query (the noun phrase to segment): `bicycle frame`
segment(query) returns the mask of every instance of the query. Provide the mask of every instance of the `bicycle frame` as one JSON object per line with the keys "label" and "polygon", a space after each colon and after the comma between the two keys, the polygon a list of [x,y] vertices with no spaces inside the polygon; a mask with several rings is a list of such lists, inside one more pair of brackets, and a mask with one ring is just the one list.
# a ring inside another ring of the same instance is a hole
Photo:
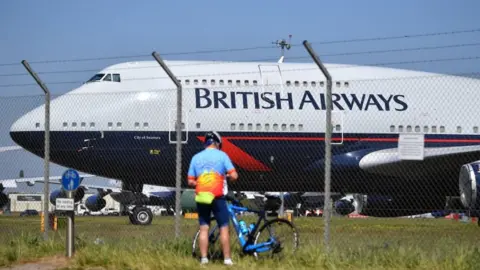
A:
{"label": "bicycle frame", "polygon": [[[271,245],[275,244],[275,241],[268,240],[270,241],[254,244],[253,243],[255,235],[259,229],[259,226],[262,220],[267,220],[266,215],[264,210],[256,210],[250,209],[246,207],[237,206],[232,204],[228,204],[228,209],[230,217],[238,236],[239,241],[242,247],[244,253],[257,252],[265,252],[270,250]],[[255,225],[255,229],[246,235],[241,232],[239,222],[236,217],[236,212],[247,212],[254,213],[258,215],[258,219]],[[244,239],[244,236],[247,236],[247,240]]]}

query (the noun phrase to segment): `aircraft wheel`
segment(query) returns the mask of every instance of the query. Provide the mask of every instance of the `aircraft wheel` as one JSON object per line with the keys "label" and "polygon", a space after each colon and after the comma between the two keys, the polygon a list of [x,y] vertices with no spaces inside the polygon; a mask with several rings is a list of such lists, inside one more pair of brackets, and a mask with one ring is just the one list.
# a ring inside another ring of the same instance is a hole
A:
{"label": "aircraft wheel", "polygon": [[153,214],[152,212],[149,208],[145,207],[136,207],[134,208],[132,217],[135,223],[133,224],[142,225],[150,225],[153,219]]}

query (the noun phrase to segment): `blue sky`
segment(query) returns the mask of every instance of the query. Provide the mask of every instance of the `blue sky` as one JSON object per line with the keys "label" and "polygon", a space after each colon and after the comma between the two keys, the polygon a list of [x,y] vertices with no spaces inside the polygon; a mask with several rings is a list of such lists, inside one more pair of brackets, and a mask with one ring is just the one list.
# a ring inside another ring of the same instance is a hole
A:
{"label": "blue sky", "polygon": [[[480,43],[480,32],[465,34],[364,42],[350,42],[320,45],[313,42],[452,31],[480,28],[480,1],[415,0],[391,1],[380,0],[362,1],[225,1],[70,1],[6,0],[0,2],[0,84],[0,111],[2,118],[0,125],[0,146],[11,145],[7,130],[16,117],[43,101],[41,97],[33,98],[15,98],[11,96],[38,95],[42,93],[38,86],[7,87],[3,85],[35,83],[20,63],[24,58],[31,62],[39,61],[133,55],[147,55],[138,59],[152,60],[150,54],[154,49],[161,54],[179,52],[263,46],[269,46],[272,41],[293,35],[292,43],[299,44],[306,39],[312,42],[314,48],[325,62],[364,64],[480,56],[479,46],[396,53],[368,54],[349,56],[321,56],[326,54],[473,43]],[[277,48],[207,54],[165,55],[164,59],[219,60],[253,60],[278,57],[280,52]],[[446,73],[477,72],[479,60],[473,61],[455,61],[392,66],[396,67]],[[31,63],[36,72],[88,69],[97,70],[126,59],[44,64]],[[14,177],[17,161],[23,160],[41,169],[41,160],[24,153],[12,156],[4,153],[0,155],[1,177]],[[63,82],[81,82],[92,76],[94,71],[41,75],[46,83]],[[50,90],[55,94],[61,94],[80,84],[49,84]],[[308,56],[304,48],[300,46],[292,48],[286,57]],[[15,65],[1,66],[6,63],[19,63]],[[13,77],[4,74],[20,74]]]}

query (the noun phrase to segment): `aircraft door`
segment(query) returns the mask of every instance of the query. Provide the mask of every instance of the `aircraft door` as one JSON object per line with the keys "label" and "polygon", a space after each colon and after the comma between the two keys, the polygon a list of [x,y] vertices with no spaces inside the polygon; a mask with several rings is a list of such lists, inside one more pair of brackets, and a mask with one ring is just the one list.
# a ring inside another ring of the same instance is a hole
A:
{"label": "aircraft door", "polygon": [[343,133],[344,127],[344,112],[342,111],[336,111],[332,110],[332,145],[342,145],[344,140],[344,131]]}
{"label": "aircraft door", "polygon": [[[177,124],[177,115],[176,108],[174,108],[169,111],[169,143],[173,144],[177,142],[177,136],[176,132]],[[182,111],[182,120],[181,127],[182,125],[181,137],[180,139],[183,144],[186,144],[188,141],[188,112],[183,110]]]}
{"label": "aircraft door", "polygon": [[283,81],[281,72],[280,68],[278,64],[273,64],[267,65],[269,64],[265,65],[259,65],[259,70],[261,79],[262,91],[264,92],[268,90],[273,91],[283,91]]}

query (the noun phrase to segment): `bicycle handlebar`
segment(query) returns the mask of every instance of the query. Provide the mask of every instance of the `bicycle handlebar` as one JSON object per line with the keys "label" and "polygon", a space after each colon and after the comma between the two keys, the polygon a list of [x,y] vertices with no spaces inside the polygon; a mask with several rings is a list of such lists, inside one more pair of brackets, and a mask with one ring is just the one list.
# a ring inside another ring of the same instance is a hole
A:
{"label": "bicycle handlebar", "polygon": [[239,200],[238,200],[233,196],[229,194],[228,194],[226,195],[225,196],[226,200],[232,202],[232,204],[239,206],[243,206]]}

